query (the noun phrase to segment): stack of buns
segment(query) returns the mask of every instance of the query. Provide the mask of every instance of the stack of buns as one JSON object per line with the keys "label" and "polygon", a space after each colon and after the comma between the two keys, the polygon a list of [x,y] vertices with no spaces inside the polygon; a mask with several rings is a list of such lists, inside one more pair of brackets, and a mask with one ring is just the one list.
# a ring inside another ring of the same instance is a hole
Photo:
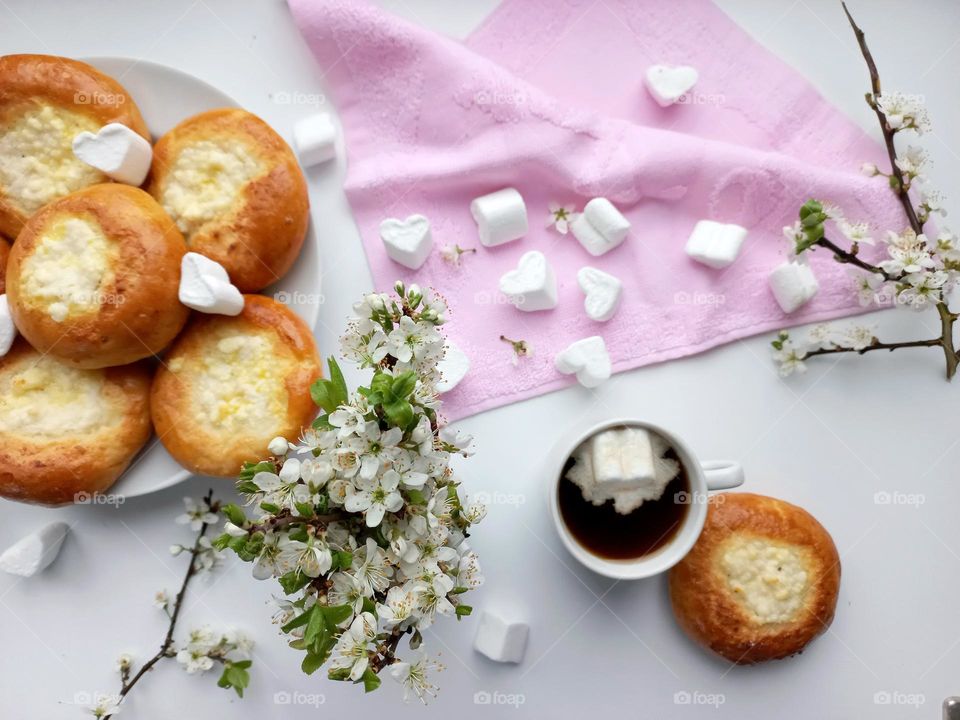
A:
{"label": "stack of buns", "polygon": [[0,56],[0,287],[21,337],[0,361],[0,497],[57,505],[106,490],[121,476],[156,428],[159,439],[184,467],[206,475],[235,476],[244,462],[262,457],[270,440],[279,435],[294,441],[315,414],[308,387],[320,374],[320,362],[310,329],[287,306],[260,295],[245,295],[243,312],[234,317],[192,313],[178,299],[182,259],[189,250],[219,262],[243,293],[256,293],[280,279],[297,259],[307,231],[309,209],[305,179],[290,148],[265,122],[243,109],[215,109],[187,119],[156,142],[150,174],[142,189],[116,182],[75,157],[72,140],[81,132],[96,132],[111,122],[151,139],[134,99],[118,82],[83,62],[43,55]]}

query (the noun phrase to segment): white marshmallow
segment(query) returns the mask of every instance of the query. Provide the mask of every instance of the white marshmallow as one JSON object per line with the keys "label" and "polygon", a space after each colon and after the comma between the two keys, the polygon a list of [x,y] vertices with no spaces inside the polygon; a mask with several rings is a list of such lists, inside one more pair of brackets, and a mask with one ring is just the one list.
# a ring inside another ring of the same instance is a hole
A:
{"label": "white marshmallow", "polygon": [[7,296],[4,294],[0,296],[0,357],[5,356],[9,351],[18,333],[10,312]]}
{"label": "white marshmallow", "polygon": [[388,256],[396,262],[408,268],[416,270],[422,266],[432,251],[433,241],[429,220],[425,216],[415,213],[404,220],[389,217],[381,222],[379,231]]}
{"label": "white marshmallow", "polygon": [[474,641],[474,648],[487,657],[497,662],[508,663],[520,663],[524,656],[529,634],[529,627],[526,623],[518,622],[508,622],[496,615],[488,611],[483,611],[479,620]]}
{"label": "white marshmallow", "polygon": [[152,148],[149,141],[123,124],[110,122],[95,133],[84,131],[75,136],[72,141],[73,153],[79,160],[100,171],[119,182],[139,187],[146,178],[152,163]]}
{"label": "white marshmallow", "polygon": [[337,132],[329,113],[319,113],[299,120],[295,123],[293,132],[294,148],[303,167],[311,167],[328,161],[336,157],[336,148]]}
{"label": "white marshmallow", "polygon": [[436,366],[442,377],[435,385],[437,392],[443,393],[453,389],[463,378],[470,368],[470,359],[458,346],[448,339],[445,343],[445,354]]}
{"label": "white marshmallow", "polygon": [[633,489],[653,483],[656,479],[656,467],[653,446],[649,433],[643,428],[626,428],[599,433],[591,439],[591,449],[593,466],[596,483],[609,490]]}
{"label": "white marshmallow", "polygon": [[571,232],[584,248],[593,256],[600,256],[614,249],[622,243],[627,235],[618,233],[611,236],[613,240],[603,235],[590,221],[584,212],[574,217],[569,226]]}
{"label": "white marshmallow", "polygon": [[653,65],[646,70],[644,78],[647,90],[660,106],[666,107],[675,103],[695,85],[698,79],[698,73],[696,69],[690,66],[682,66],[672,67],[664,65]]}
{"label": "white marshmallow", "polygon": [[795,261],[783,263],[771,272],[769,276],[769,285],[776,300],[785,313],[791,313],[795,311],[815,296],[819,288],[818,282],[809,265]]}
{"label": "white marshmallow", "polygon": [[181,263],[181,275],[179,289],[179,300],[183,305],[203,313],[236,316],[242,312],[244,305],[243,295],[230,281],[227,271],[218,263],[198,253],[188,252],[183,257]]}
{"label": "white marshmallow", "polygon": [[506,273],[500,278],[500,291],[520,310],[528,312],[551,309],[557,306],[558,292],[555,273],[543,254],[538,251],[529,251],[520,258],[517,268]]}
{"label": "white marshmallow", "polygon": [[576,374],[577,379],[583,387],[591,388],[596,387],[609,378],[612,371],[611,362],[603,338],[599,336],[593,336],[576,341],[555,356],[554,361],[556,369],[563,374]]}
{"label": "white marshmallow", "polygon": [[477,224],[480,242],[485,246],[495,246],[516,240],[524,236],[528,229],[527,213],[524,201],[519,192],[513,188],[506,188],[472,200],[470,208],[471,213]]}
{"label": "white marshmallow", "polygon": [[688,255],[695,260],[712,268],[719,269],[725,268],[734,262],[738,256],[743,242],[747,235],[747,230],[739,225],[721,223],[709,220],[700,220],[696,224],[688,239],[685,250]]}
{"label": "white marshmallow", "polygon": [[43,570],[53,562],[59,552],[69,527],[66,522],[53,522],[26,536],[10,547],[0,555],[0,569],[8,573],[25,577],[33,576]]}
{"label": "white marshmallow", "polygon": [[598,233],[610,244],[615,247],[625,239],[631,226],[629,221],[608,199],[600,197],[590,200],[584,207],[583,215]]}
{"label": "white marshmallow", "polygon": [[578,271],[577,278],[579,286],[585,294],[584,306],[587,316],[598,322],[604,322],[610,319],[615,313],[619,306],[622,293],[622,283],[614,276],[592,267],[586,266]]}

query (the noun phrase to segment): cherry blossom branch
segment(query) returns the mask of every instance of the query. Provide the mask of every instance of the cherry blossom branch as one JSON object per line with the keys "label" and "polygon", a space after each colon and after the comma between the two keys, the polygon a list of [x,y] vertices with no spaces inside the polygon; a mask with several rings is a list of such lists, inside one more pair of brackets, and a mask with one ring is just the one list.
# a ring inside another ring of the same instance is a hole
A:
{"label": "cherry blossom branch", "polygon": [[862,355],[868,352],[876,350],[885,350],[892,351],[900,348],[917,347],[933,347],[941,345],[943,339],[939,338],[933,338],[935,339],[915,341],[892,343],[885,343],[875,339],[872,344],[862,348],[844,347],[838,346],[827,348],[823,348],[807,351],[804,357],[842,353],[856,353]]}
{"label": "cherry blossom branch", "polygon": [[866,98],[868,103],[875,113],[879,121],[891,167],[892,177],[896,180],[891,185],[899,198],[911,227],[918,235],[922,233],[923,226],[918,217],[908,192],[909,184],[904,181],[903,173],[897,163],[897,154],[894,140],[895,130],[890,127],[885,114],[876,101],[881,94],[881,87],[878,69],[874,59],[867,45],[864,32],[855,22],[844,1],[842,6],[846,16],[853,30],[870,75],[871,80],[872,94],[867,94]]}
{"label": "cherry blossom branch", "polygon": [[836,260],[843,264],[851,264],[869,272],[882,275],[887,281],[896,282],[902,279],[902,275],[894,276],[888,273],[879,267],[868,263],[859,258],[854,252],[845,250],[834,243],[825,237],[822,237],[814,243],[828,249],[833,253]]}

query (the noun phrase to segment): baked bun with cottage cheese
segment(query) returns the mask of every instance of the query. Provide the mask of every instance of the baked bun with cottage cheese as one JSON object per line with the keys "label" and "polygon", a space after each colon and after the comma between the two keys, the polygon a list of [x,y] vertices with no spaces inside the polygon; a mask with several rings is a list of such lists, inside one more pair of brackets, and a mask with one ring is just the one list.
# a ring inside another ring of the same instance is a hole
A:
{"label": "baked bun with cottage cheese", "polygon": [[147,188],[174,220],[186,238],[189,249],[217,261],[227,269],[231,280],[242,292],[256,292],[280,279],[289,269],[300,252],[308,226],[309,204],[305,179],[293,153],[285,141],[260,118],[244,110],[229,108],[208,111],[189,118],[161,137],[154,148],[153,163]]}
{"label": "baked bun with cottage cheese", "polygon": [[691,638],[733,663],[748,664],[783,658],[802,651],[807,644],[827,629],[833,619],[839,590],[841,572],[839,555],[829,533],[807,511],[779,499],[747,493],[726,493],[712,497],[703,531],[690,553],[669,572],[669,589],[676,620]]}
{"label": "baked bun with cottage cheese", "polygon": [[5,294],[5,271],[10,251],[10,244],[2,237],[0,237],[0,295]]}
{"label": "baked bun with cottage cheese", "polygon": [[148,439],[151,432],[149,409],[150,371],[146,363],[96,370],[86,370],[70,367],[35,350],[21,337],[0,361],[0,496],[14,500],[52,505],[87,501],[92,494],[105,491],[116,481]]}
{"label": "baked bun with cottage cheese", "polygon": [[7,295],[16,326],[35,348],[78,368],[93,368],[124,365],[160,352],[181,330],[190,311],[178,300],[181,259],[186,252],[183,237],[159,205],[145,191],[113,182],[83,189],[46,205],[28,221],[11,251],[6,274]]}
{"label": "baked bun with cottage cheese", "polygon": [[149,140],[149,133],[134,100],[118,82],[85,63],[66,58],[44,55],[21,54],[0,57],[0,234],[15,239],[28,218],[45,204],[84,187],[108,181],[108,177],[74,157],[72,146],[73,138],[82,131],[96,132],[108,123],[124,124]]}
{"label": "baked bun with cottage cheese", "polygon": [[223,477],[238,475],[244,462],[257,460],[266,454],[268,442],[278,435],[295,441],[316,416],[317,408],[311,399],[309,387],[321,374],[320,361],[310,328],[286,306],[262,295],[246,295],[243,312],[236,317],[196,314],[166,355],[154,378],[151,394],[151,412],[157,434],[168,451],[181,465],[195,473]]}

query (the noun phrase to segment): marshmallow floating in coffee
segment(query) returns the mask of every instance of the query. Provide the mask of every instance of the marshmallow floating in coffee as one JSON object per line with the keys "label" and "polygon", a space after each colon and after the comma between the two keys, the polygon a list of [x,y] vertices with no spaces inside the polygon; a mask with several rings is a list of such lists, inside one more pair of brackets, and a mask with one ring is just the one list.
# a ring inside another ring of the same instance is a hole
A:
{"label": "marshmallow floating in coffee", "polygon": [[666,441],[659,435],[642,428],[614,428],[594,435],[574,452],[574,466],[567,472],[567,478],[579,487],[585,500],[596,506],[612,500],[615,511],[626,516],[646,502],[659,500],[669,484],[680,472],[679,462],[663,456],[671,450]]}
{"label": "marshmallow floating in coffee", "polygon": [[577,278],[579,286],[585,294],[584,306],[586,314],[593,320],[600,322],[604,322],[610,319],[615,313],[619,306],[622,293],[622,283],[618,278],[593,267],[585,266],[578,271]]}
{"label": "marshmallow floating in coffee", "polygon": [[302,119],[295,123],[293,133],[294,147],[301,165],[305,167],[315,166],[335,158],[336,148],[337,132],[329,113],[319,113]]}
{"label": "marshmallow floating in coffee", "polygon": [[598,386],[610,377],[612,370],[610,359],[603,338],[599,336],[593,336],[576,341],[555,356],[554,363],[557,370],[564,374],[576,374],[577,381],[585,387],[592,388]]}
{"label": "marshmallow floating in coffee", "polygon": [[529,627],[526,623],[518,622],[509,622],[494,613],[485,610],[481,613],[474,641],[474,648],[479,652],[494,661],[504,663],[518,663],[522,661],[525,653],[529,632]]}
{"label": "marshmallow floating in coffee", "polygon": [[388,256],[396,262],[408,268],[415,270],[420,268],[432,252],[433,242],[429,220],[424,215],[416,214],[408,217],[404,220],[393,218],[387,218],[381,222],[379,232]]}
{"label": "marshmallow floating in coffee", "polygon": [[520,310],[527,312],[551,309],[557,306],[558,292],[555,273],[544,255],[538,251],[529,251],[520,258],[517,268],[506,273],[500,278],[500,291]]}
{"label": "marshmallow floating in coffee", "polygon": [[507,188],[476,198],[471,202],[470,210],[478,228],[480,242],[485,246],[496,246],[519,239],[527,233],[528,227],[527,213],[524,201],[519,192],[513,188]]}
{"label": "marshmallow floating in coffee", "polygon": [[436,390],[440,393],[448,392],[458,385],[470,368],[470,359],[458,346],[448,339],[445,343],[445,350],[444,355],[437,365],[441,378],[435,385]]}
{"label": "marshmallow floating in coffee", "polygon": [[9,351],[18,333],[11,314],[8,301],[6,294],[0,295],[0,357],[5,356]]}
{"label": "marshmallow floating in coffee", "polygon": [[72,142],[73,153],[82,162],[100,171],[116,181],[135,186],[140,186],[146,178],[152,163],[152,148],[149,141],[125,125],[118,123],[108,123],[96,133],[85,131],[75,136]]}
{"label": "marshmallow floating in coffee", "polygon": [[69,528],[66,522],[52,522],[18,541],[0,555],[0,569],[8,573],[24,577],[30,577],[40,572],[50,565],[57,556]]}
{"label": "marshmallow floating in coffee", "polygon": [[644,77],[646,87],[650,94],[660,106],[666,107],[675,103],[689,91],[696,83],[698,79],[698,73],[696,69],[690,66],[678,66],[674,67],[657,64],[649,67],[646,71]]}
{"label": "marshmallow floating in coffee", "polygon": [[719,269],[725,268],[734,262],[739,254],[743,242],[747,235],[747,230],[739,225],[722,223],[709,220],[702,220],[697,222],[686,244],[685,251],[693,259],[712,268]]}
{"label": "marshmallow floating in coffee", "polygon": [[625,240],[630,228],[630,223],[610,201],[604,198],[594,198],[584,207],[584,212],[575,217],[570,224],[570,230],[583,247],[592,255],[600,256],[619,246]]}
{"label": "marshmallow floating in coffee", "polygon": [[783,263],[771,272],[769,278],[769,285],[776,300],[785,313],[791,313],[797,310],[815,296],[819,288],[818,282],[809,265],[795,261]]}
{"label": "marshmallow floating in coffee", "polygon": [[244,307],[244,297],[230,281],[227,271],[218,263],[198,253],[188,252],[181,259],[181,274],[179,290],[179,300],[183,305],[203,313],[233,316],[239,315]]}

